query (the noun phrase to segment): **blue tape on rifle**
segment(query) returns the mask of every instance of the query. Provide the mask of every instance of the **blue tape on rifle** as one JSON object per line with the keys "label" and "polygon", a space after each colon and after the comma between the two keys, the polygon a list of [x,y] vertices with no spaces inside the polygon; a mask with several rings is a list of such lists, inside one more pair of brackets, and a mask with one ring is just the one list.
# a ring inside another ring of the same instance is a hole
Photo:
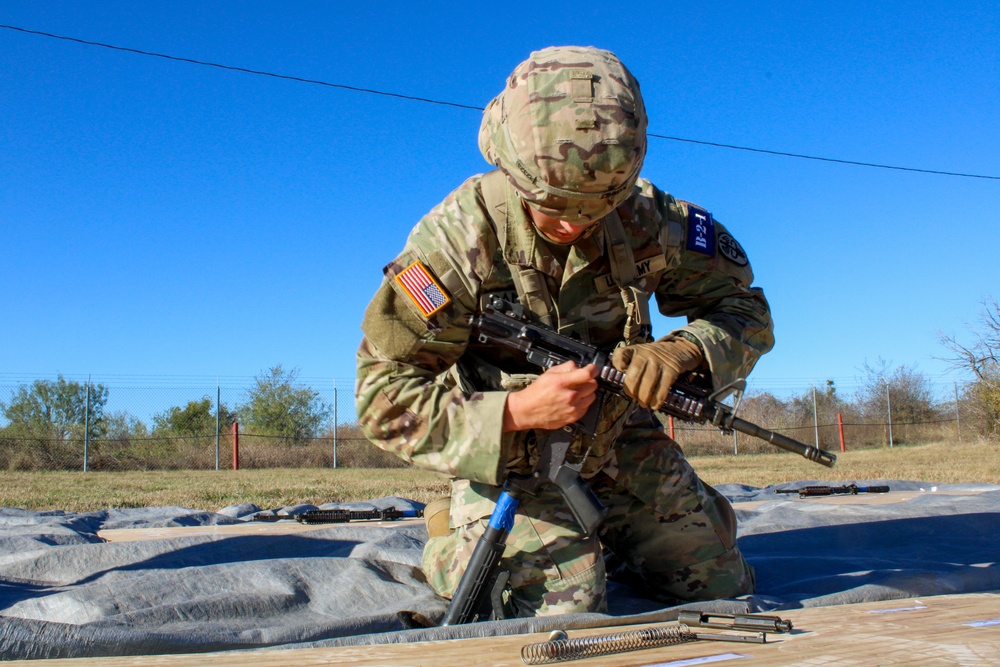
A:
{"label": "blue tape on rifle", "polygon": [[520,501],[515,499],[505,492],[503,492],[497,502],[496,507],[490,519],[489,526],[498,529],[502,529],[509,532],[513,525],[514,517]]}

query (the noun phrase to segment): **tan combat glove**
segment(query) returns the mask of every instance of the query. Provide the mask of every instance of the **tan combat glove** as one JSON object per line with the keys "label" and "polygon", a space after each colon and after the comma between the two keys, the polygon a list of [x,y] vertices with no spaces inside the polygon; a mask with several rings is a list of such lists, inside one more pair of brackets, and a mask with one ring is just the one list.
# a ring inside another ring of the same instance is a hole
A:
{"label": "tan combat glove", "polygon": [[665,402],[669,389],[680,376],[697,368],[705,358],[699,346],[686,338],[677,338],[617,348],[612,354],[612,363],[616,369],[625,373],[624,392],[643,407],[657,409]]}

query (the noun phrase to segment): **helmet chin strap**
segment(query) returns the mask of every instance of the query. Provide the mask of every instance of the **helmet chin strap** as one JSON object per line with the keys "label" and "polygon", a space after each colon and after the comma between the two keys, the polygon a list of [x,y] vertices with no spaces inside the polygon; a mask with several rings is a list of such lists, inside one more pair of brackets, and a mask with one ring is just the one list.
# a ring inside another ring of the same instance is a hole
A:
{"label": "helmet chin strap", "polygon": [[521,203],[528,219],[537,233],[544,238],[547,242],[558,246],[569,247],[584,239],[588,238],[593,235],[600,226],[603,218],[586,224],[588,226],[575,238],[571,241],[565,242],[560,241],[551,237],[539,228],[532,214],[533,208],[522,198]]}

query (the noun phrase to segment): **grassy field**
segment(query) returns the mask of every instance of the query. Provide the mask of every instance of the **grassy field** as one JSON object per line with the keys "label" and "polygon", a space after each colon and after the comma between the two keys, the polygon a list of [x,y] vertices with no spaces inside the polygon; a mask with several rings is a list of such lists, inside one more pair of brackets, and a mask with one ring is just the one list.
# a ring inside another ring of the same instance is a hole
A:
{"label": "grassy field", "polygon": [[[0,506],[37,510],[89,511],[99,509],[175,505],[204,510],[217,510],[228,505],[250,501],[265,509],[301,503],[343,502],[392,495],[426,502],[447,492],[447,481],[442,475],[411,469],[285,469],[229,471],[67,472],[5,472],[0,475]],[[900,479],[938,483],[961,483],[976,482],[1000,484],[1000,443],[981,442],[970,444],[941,444],[849,451],[838,455],[837,465],[831,470],[792,454],[691,457],[691,461],[704,480],[712,484],[736,483],[759,487],[781,482],[815,480],[845,483],[858,480]]]}

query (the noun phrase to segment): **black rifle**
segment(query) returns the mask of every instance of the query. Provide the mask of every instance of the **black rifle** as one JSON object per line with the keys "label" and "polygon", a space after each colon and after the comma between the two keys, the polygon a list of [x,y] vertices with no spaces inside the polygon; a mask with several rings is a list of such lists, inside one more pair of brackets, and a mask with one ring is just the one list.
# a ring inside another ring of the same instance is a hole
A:
{"label": "black rifle", "polygon": [[327,523],[341,523],[353,521],[364,521],[368,520],[383,521],[394,521],[406,517],[415,517],[422,516],[421,512],[410,510],[403,510],[393,507],[383,509],[361,510],[336,509],[324,510],[319,509],[311,510],[295,515],[297,521],[308,524]]}
{"label": "black rifle", "polygon": [[822,496],[845,494],[855,495],[859,493],[886,493],[890,490],[888,486],[858,486],[853,483],[849,485],[833,487],[834,486],[808,486],[796,489],[782,489],[776,490],[776,493],[798,493],[799,497]]}
{"label": "black rifle", "polygon": [[[549,432],[541,444],[539,460],[531,476],[512,475],[508,477],[484,535],[479,540],[443,621],[443,626],[471,622],[485,617],[491,609],[499,614],[502,580],[498,565],[521,498],[535,494],[545,484],[554,484],[563,496],[577,521],[587,535],[594,534],[607,511],[578,474],[583,462],[571,463],[565,457],[578,431],[594,437],[601,411],[609,393],[623,395],[624,374],[613,367],[608,356],[596,348],[558,333],[531,321],[522,307],[493,296],[484,311],[471,321],[475,342],[485,345],[499,345],[523,352],[527,361],[545,370],[571,360],[581,367],[592,364],[598,367],[599,389],[596,399],[581,420],[562,429]],[[709,421],[724,431],[734,429],[761,438],[829,467],[834,464],[836,456],[736,418],[730,407],[714,401],[704,390],[682,383],[674,386],[660,411],[687,421],[702,423]]]}
{"label": "black rifle", "polygon": [[[493,296],[483,313],[471,320],[478,343],[489,345],[500,345],[523,352],[530,363],[545,369],[573,360],[580,367],[590,364],[597,365],[599,382],[605,390],[624,396],[623,387],[624,375],[613,367],[608,356],[594,347],[558,333],[542,325],[529,321],[523,307]],[[656,411],[693,423],[711,423],[725,433],[736,431],[758,438],[828,467],[834,467],[836,456],[819,448],[807,445],[791,438],[763,428],[735,416],[735,409],[714,399],[705,389],[679,380],[671,388],[664,403]]]}
{"label": "black rifle", "polygon": [[253,521],[272,522],[294,519],[301,523],[311,524],[328,523],[343,523],[353,521],[375,520],[380,521],[391,521],[403,518],[422,516],[422,512],[413,510],[403,510],[393,507],[383,509],[363,510],[333,509],[327,510],[315,509],[292,515],[264,515],[258,514],[253,516]]}

